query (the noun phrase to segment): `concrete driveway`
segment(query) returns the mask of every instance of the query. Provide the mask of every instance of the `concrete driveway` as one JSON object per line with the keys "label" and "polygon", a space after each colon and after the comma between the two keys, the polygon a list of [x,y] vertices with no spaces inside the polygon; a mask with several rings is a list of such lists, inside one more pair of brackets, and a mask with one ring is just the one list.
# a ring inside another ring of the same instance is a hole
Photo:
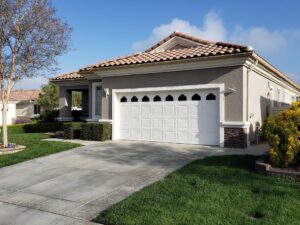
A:
{"label": "concrete driveway", "polygon": [[0,225],[48,225],[73,224],[71,225],[94,224],[87,221],[97,216],[99,212],[146,186],[164,177],[171,172],[181,167],[191,161],[205,156],[231,154],[260,154],[265,151],[265,146],[248,149],[222,149],[191,145],[149,143],[145,142],[126,142],[108,142],[79,148],[0,169]]}

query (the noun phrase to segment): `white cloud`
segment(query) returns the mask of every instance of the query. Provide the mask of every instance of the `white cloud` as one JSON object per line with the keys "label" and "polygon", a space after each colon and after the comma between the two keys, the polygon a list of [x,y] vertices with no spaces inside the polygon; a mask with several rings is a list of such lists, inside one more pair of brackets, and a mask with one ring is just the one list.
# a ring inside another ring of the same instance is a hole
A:
{"label": "white cloud", "polygon": [[174,18],[171,22],[167,24],[163,24],[153,29],[150,35],[146,40],[133,43],[133,49],[137,51],[143,50],[154,44],[174,32],[178,31],[203,38],[203,39],[216,40],[226,40],[226,30],[223,24],[222,20],[217,13],[211,11],[204,17],[204,21],[202,27],[199,27],[195,25],[190,24],[188,21],[180,19]]}
{"label": "white cloud", "polygon": [[243,43],[254,46],[257,49],[261,52],[263,52],[267,54],[270,54],[275,53],[286,47],[287,43],[287,38],[285,37],[284,32],[275,30],[276,31],[271,31],[265,28],[261,27],[256,27],[249,29],[244,29],[241,27],[237,27],[235,31],[230,39],[231,40],[235,42]]}
{"label": "white cloud", "polygon": [[20,89],[25,89],[23,90],[30,89],[41,89],[41,86],[48,83],[48,78],[44,77],[35,77],[31,78],[24,78],[24,79],[19,81],[14,85],[13,89],[15,90]]}
{"label": "white cloud", "polygon": [[175,31],[179,31],[205,39],[216,41],[226,41],[239,43],[252,46],[259,52],[270,55],[281,51],[285,49],[293,43],[297,43],[300,39],[300,29],[284,30],[270,30],[266,28],[257,26],[258,27],[246,28],[237,25],[235,29],[227,29],[220,15],[213,11],[209,11],[204,17],[202,26],[197,26],[192,24],[188,21],[176,18],[167,24],[163,24],[153,29],[150,35],[146,40],[133,43],[133,49],[136,51],[140,51],[145,49],[158,42]]}

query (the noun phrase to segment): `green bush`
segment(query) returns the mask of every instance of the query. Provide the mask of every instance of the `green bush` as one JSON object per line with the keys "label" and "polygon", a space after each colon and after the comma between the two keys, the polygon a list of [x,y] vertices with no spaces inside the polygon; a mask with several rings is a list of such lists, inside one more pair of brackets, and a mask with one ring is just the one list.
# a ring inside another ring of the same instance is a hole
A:
{"label": "green bush", "polygon": [[41,133],[54,132],[63,130],[63,122],[51,122],[45,123],[47,122],[40,122],[42,123],[30,124],[25,124],[23,127],[24,132],[27,133]]}
{"label": "green bush", "polygon": [[91,131],[91,127],[89,123],[84,123],[86,124],[82,124],[81,127],[81,139],[84,140],[91,140],[91,136],[92,132]]}
{"label": "green bush", "polygon": [[24,128],[24,124],[19,124],[15,125],[12,125],[8,126],[8,132],[9,136],[11,134],[18,134],[25,133]]}
{"label": "green bush", "polygon": [[276,117],[270,117],[266,120],[264,124],[263,129],[264,136],[268,142],[270,146],[269,156],[271,161],[273,165],[281,167],[295,167],[300,165],[300,108],[298,103],[294,103],[291,108],[291,109],[283,111]]}
{"label": "green bush", "polygon": [[40,121],[45,122],[52,122],[56,121],[56,118],[59,117],[59,111],[57,110],[49,110],[42,112],[40,116],[39,117]]}
{"label": "green bush", "polygon": [[112,126],[111,124],[97,123],[86,123],[81,125],[81,139],[86,140],[102,141],[111,140]]}
{"label": "green bush", "polygon": [[76,139],[80,138],[81,134],[81,128],[82,122],[71,122],[69,123],[64,123],[63,126],[64,134],[64,138],[69,139]]}

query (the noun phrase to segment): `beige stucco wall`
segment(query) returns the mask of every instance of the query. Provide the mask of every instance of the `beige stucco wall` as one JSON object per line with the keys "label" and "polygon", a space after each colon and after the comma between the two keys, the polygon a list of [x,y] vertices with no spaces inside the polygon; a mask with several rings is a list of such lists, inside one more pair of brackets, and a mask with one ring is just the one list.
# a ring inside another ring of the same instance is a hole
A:
{"label": "beige stucco wall", "polygon": [[[172,72],[157,73],[121,76],[107,77],[102,79],[102,88],[109,88],[111,93],[112,89],[140,88],[147,87],[156,87],[179,86],[183,85],[210,84],[215,84],[224,83],[226,88],[230,87],[236,90],[236,92],[230,93],[225,93],[225,121],[243,121],[243,68],[239,66],[235,66],[231,67],[217,68]],[[112,119],[112,105],[111,94],[108,98],[102,97],[102,119]]]}
{"label": "beige stucco wall", "polygon": [[[275,107],[287,105],[287,103],[284,96],[286,92],[293,95],[297,96],[298,95],[297,91],[289,90],[287,89],[292,89],[284,84],[279,80],[275,78],[271,79],[258,73],[259,72],[252,71],[249,75],[249,111],[248,109],[249,114],[248,121],[250,122],[249,135],[250,141],[255,141],[255,136],[256,124],[262,125],[264,120],[266,119],[267,113],[273,105]],[[244,73],[246,78],[247,74],[247,70],[245,67]],[[270,98],[274,99],[272,103]]]}
{"label": "beige stucco wall", "polygon": [[16,116],[19,117],[26,117],[30,118],[34,116],[34,104],[36,103],[32,102],[27,102],[21,103],[23,102],[16,104]]}

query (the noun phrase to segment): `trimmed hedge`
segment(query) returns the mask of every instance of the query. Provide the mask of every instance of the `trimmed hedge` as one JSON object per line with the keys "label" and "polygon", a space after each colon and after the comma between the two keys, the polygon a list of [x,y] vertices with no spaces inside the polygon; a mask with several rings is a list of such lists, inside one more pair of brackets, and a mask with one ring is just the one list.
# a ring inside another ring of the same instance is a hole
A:
{"label": "trimmed hedge", "polygon": [[45,123],[27,124],[26,123],[23,127],[24,132],[27,133],[41,133],[54,132],[63,130],[63,122],[52,122],[46,123],[45,121]]}
{"label": "trimmed hedge", "polygon": [[69,139],[76,139],[80,138],[81,134],[81,125],[84,123],[80,122],[71,122],[69,123],[65,123],[63,124],[64,138]]}
{"label": "trimmed hedge", "polygon": [[81,139],[86,140],[102,141],[111,140],[112,136],[112,126],[111,124],[101,123],[86,123],[81,125]]}

